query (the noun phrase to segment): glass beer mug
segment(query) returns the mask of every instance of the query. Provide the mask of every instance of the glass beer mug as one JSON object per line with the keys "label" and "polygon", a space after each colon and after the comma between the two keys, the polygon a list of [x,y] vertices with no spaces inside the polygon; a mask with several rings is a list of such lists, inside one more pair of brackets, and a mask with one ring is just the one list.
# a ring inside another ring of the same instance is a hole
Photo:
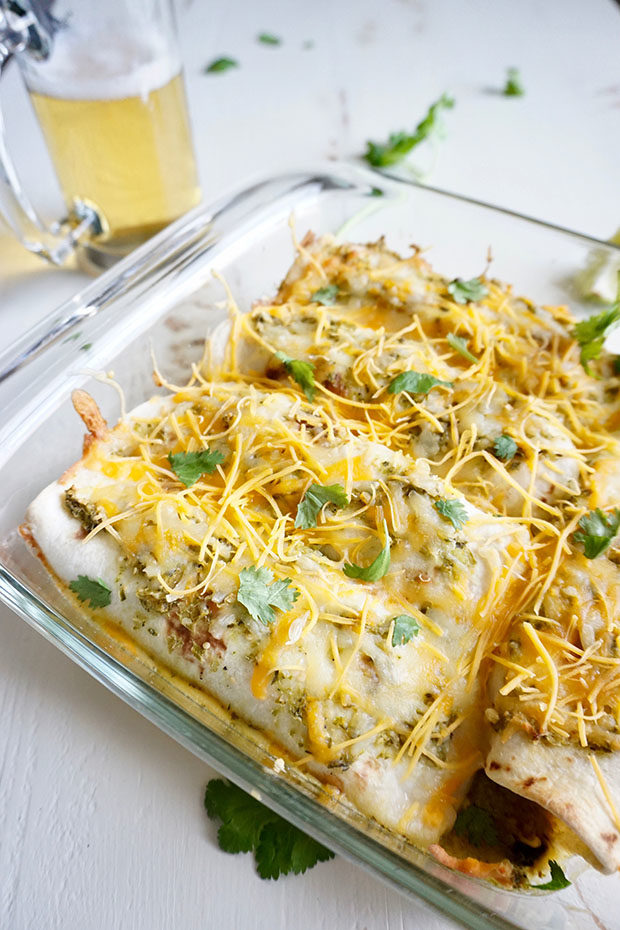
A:
{"label": "glass beer mug", "polygon": [[8,154],[0,122],[0,209],[11,228],[28,249],[59,265],[76,249],[80,264],[93,272],[105,268],[198,203],[200,196],[171,0],[0,0],[0,71],[12,55],[17,59],[37,116],[66,202],[68,216],[47,226],[27,198]]}

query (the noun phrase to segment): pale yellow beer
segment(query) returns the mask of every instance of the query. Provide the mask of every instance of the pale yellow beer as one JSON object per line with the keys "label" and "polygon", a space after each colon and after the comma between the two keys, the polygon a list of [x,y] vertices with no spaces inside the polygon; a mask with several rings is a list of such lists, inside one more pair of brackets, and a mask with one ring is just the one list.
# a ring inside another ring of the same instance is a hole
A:
{"label": "pale yellow beer", "polygon": [[97,99],[62,98],[31,90],[31,98],[46,139],[67,205],[70,210],[77,199],[95,207],[103,221],[103,232],[91,241],[118,254],[124,254],[197,204],[200,194],[182,77],[179,73],[162,86],[140,95]]}

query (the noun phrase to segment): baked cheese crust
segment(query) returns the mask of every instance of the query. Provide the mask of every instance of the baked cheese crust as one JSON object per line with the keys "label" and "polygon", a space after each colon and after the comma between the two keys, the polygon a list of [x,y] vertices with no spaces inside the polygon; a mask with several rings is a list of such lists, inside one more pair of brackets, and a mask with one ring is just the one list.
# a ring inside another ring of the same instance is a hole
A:
{"label": "baked cheese crust", "polygon": [[[477,770],[558,815],[582,837],[605,870],[620,868],[620,779],[613,775],[620,723],[619,549],[613,543],[595,559],[586,558],[574,535],[589,508],[612,509],[620,497],[617,380],[608,362],[604,382],[583,371],[566,308],[538,308],[498,282],[484,277],[479,299],[463,301],[417,252],[405,260],[380,243],[364,246],[307,238],[275,299],[241,315],[233,306],[230,325],[215,335],[209,370],[195,368],[188,384],[145,402],[109,430],[82,396],[77,400],[90,434],[83,458],[31,504],[24,524],[54,574],[67,586],[80,575],[105,581],[111,601],[93,612],[118,624],[155,658],[201,687],[278,744],[289,760],[337,786],[364,813],[447,862],[444,843]],[[217,455],[212,466],[187,485],[172,465],[176,457],[202,452]],[[563,802],[557,804],[556,772],[569,753],[579,771],[579,792],[562,783]],[[321,499],[313,522],[298,518],[315,487],[340,489],[338,500]],[[250,609],[243,586],[251,580],[263,601],[272,587],[272,606]],[[516,880],[512,866],[503,864],[502,881]],[[591,796],[596,798],[597,817],[587,819]]]}

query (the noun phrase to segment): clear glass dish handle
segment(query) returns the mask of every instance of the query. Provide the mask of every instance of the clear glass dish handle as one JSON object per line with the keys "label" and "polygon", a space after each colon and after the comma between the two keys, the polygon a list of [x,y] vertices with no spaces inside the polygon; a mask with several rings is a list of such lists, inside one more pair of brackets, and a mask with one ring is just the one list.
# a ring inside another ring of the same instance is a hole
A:
{"label": "clear glass dish handle", "polygon": [[[27,249],[56,265],[62,265],[73,252],[79,239],[87,232],[97,232],[101,229],[97,213],[85,204],[77,205],[70,217],[48,224],[40,217],[23,188],[7,146],[4,122],[0,108],[0,213],[14,234]],[[28,54],[40,59],[47,57],[52,42],[51,31],[46,28],[45,20],[48,16],[36,0],[3,0],[0,6],[0,77],[15,54]]]}

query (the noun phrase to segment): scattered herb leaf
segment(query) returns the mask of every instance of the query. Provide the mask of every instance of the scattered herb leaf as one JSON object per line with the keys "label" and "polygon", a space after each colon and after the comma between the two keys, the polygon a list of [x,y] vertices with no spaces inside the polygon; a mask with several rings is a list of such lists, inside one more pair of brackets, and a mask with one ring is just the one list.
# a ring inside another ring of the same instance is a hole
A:
{"label": "scattered herb leaf", "polygon": [[381,197],[385,196],[385,191],[378,187],[372,187],[370,191],[370,196],[375,197]]}
{"label": "scattered herb leaf", "polygon": [[208,448],[204,450],[192,452],[169,453],[168,458],[172,470],[181,482],[187,487],[193,486],[203,474],[212,474],[215,470],[216,466],[224,461],[224,455],[217,450],[212,451]]}
{"label": "scattered herb leaf", "polygon": [[448,291],[452,296],[455,302],[462,305],[483,299],[488,293],[488,287],[478,278],[476,277],[466,281],[459,278],[452,281],[448,286]]}
{"label": "scattered herb leaf", "polygon": [[574,533],[574,539],[584,545],[584,553],[587,559],[594,559],[607,548],[620,529],[620,510],[616,509],[611,514],[606,514],[598,508],[583,516],[579,521],[579,525],[581,532]]}
{"label": "scattered herb leaf", "polygon": [[449,345],[457,352],[470,362],[477,364],[478,360],[475,355],[469,351],[467,342],[464,338],[451,333],[449,333],[446,338]]}
{"label": "scattered herb leaf", "polygon": [[404,391],[411,394],[426,394],[434,387],[438,386],[453,387],[452,382],[440,380],[429,374],[412,371],[406,371],[396,376],[391,382],[388,387],[388,392],[392,394],[400,393]]}
{"label": "scattered herb leaf", "polygon": [[307,489],[303,498],[299,504],[294,525],[298,528],[307,529],[316,526],[318,514],[326,503],[333,503],[339,508],[343,508],[349,503],[344,489],[338,484],[323,486],[313,482]]}
{"label": "scattered herb leaf", "polygon": [[318,863],[333,858],[332,852],[237,787],[221,779],[213,779],[208,783],[205,794],[204,805],[209,818],[222,821],[218,831],[218,842],[221,849],[230,853],[253,852],[258,873],[264,879],[277,878],[281,875],[290,873],[301,874]]}
{"label": "scattered herb leaf", "polygon": [[316,391],[314,376],[314,369],[313,365],[305,361],[293,359],[285,355],[285,353],[278,351],[274,355],[284,366],[293,379],[300,385],[307,399],[311,402],[313,402]]}
{"label": "scattered herb leaf", "polygon": [[337,285],[331,284],[320,288],[313,293],[310,297],[311,301],[318,303],[324,306],[333,306],[335,303],[339,293],[339,289]]}
{"label": "scattered herb leaf", "polygon": [[275,35],[270,33],[264,32],[265,33],[260,33],[257,37],[258,42],[270,46],[278,46],[282,44],[282,39]]}
{"label": "scattered herb leaf", "polygon": [[505,463],[513,459],[518,450],[518,446],[514,439],[506,434],[502,434],[494,440],[493,447],[494,456]]}
{"label": "scattered herb leaf", "polygon": [[293,580],[287,578],[274,582],[272,571],[264,567],[257,568],[250,567],[241,570],[239,577],[239,589],[237,595],[237,599],[248,611],[254,619],[266,625],[273,623],[276,618],[274,607],[283,611],[289,611],[299,596],[299,591],[294,588],[288,589]]}
{"label": "scattered herb leaf", "polygon": [[555,860],[550,860],[549,863],[551,878],[548,882],[536,885],[532,885],[530,887],[547,890],[559,890],[568,887],[572,884],[566,877],[562,869]]}
{"label": "scattered herb leaf", "polygon": [[95,609],[109,606],[111,602],[111,588],[100,578],[96,580],[84,575],[78,575],[77,579],[70,582],[69,587],[77,596],[81,602],[88,601],[90,607]]}
{"label": "scattered herb leaf", "polygon": [[618,277],[618,295],[614,304],[609,308],[576,324],[572,333],[581,348],[580,361],[587,374],[592,374],[589,364],[593,359],[597,359],[601,354],[606,337],[617,325],[620,321],[620,271]]}
{"label": "scattered herb leaf", "polygon": [[455,834],[466,839],[473,845],[477,847],[484,845],[494,846],[498,844],[499,839],[492,815],[487,810],[472,804],[459,811],[453,829]]}
{"label": "scattered herb leaf", "polygon": [[450,521],[456,530],[460,530],[464,524],[468,521],[469,517],[463,502],[457,499],[450,499],[440,498],[434,502],[434,507],[441,516]]}
{"label": "scattered herb leaf", "polygon": [[507,73],[506,82],[502,93],[506,96],[523,96],[525,92],[521,80],[520,71],[516,68],[512,67],[507,69]]}
{"label": "scattered herb leaf", "polygon": [[420,630],[420,625],[416,619],[408,615],[403,614],[394,618],[394,625],[392,637],[392,646],[395,647],[407,644],[414,636],[417,636]]}
{"label": "scattered herb leaf", "polygon": [[277,822],[272,822],[263,827],[259,844],[255,852],[258,873],[262,879],[276,879],[281,875],[290,872],[301,874],[318,863],[333,858],[334,854],[312,838],[279,817]]}
{"label": "scattered herb leaf", "polygon": [[388,141],[384,144],[368,141],[367,148],[364,158],[371,165],[375,167],[386,167],[400,162],[421,142],[440,132],[442,125],[441,114],[443,110],[451,109],[454,105],[454,99],[447,94],[443,94],[437,101],[430,106],[425,116],[418,124],[411,135],[403,131],[390,134]]}
{"label": "scattered herb leaf", "polygon": [[215,59],[204,68],[204,73],[210,74],[213,73],[220,73],[230,69],[239,67],[238,61],[229,57],[224,56]]}
{"label": "scattered herb leaf", "polygon": [[350,563],[346,563],[343,568],[344,574],[348,577],[358,579],[364,581],[374,582],[385,576],[389,570],[390,564],[390,539],[387,528],[386,522],[384,520],[384,534],[386,541],[384,546],[379,554],[370,565],[363,567]]}
{"label": "scattered herb leaf", "polygon": [[204,805],[210,819],[218,819],[222,821],[218,834],[219,847],[230,853],[250,852],[258,845],[262,828],[277,815],[239,788],[221,779],[212,779],[207,785],[204,801]]}

